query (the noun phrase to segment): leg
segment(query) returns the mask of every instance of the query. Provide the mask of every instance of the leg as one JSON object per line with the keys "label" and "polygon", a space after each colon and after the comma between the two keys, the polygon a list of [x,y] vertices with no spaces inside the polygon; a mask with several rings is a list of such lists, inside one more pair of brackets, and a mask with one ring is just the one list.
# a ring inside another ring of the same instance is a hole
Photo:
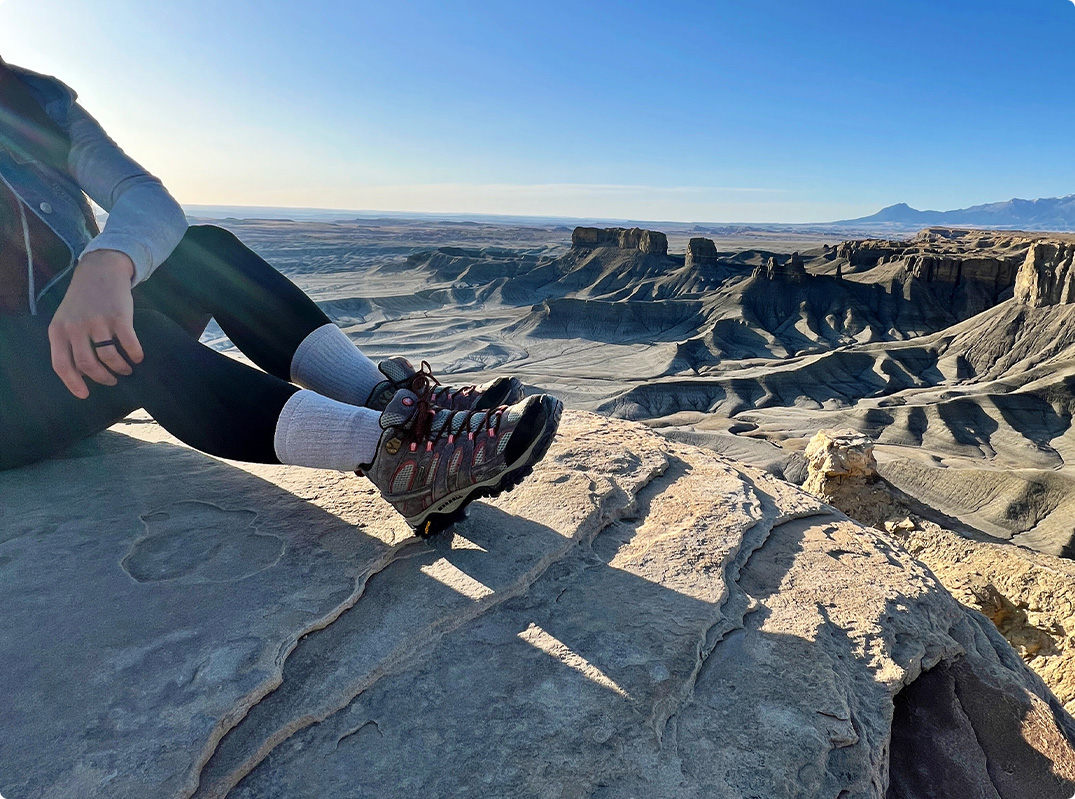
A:
{"label": "leg", "polygon": [[[380,368],[360,352],[340,329],[296,286],[227,231],[214,226],[191,226],[180,245],[149,281],[134,290],[141,306],[159,310],[198,336],[211,315],[241,351],[264,370],[281,379],[300,384],[323,395],[348,404],[383,409],[398,388],[427,386],[429,373],[419,374],[405,359],[395,358],[381,363]],[[484,409],[519,401],[524,393],[522,384],[514,378],[502,378],[481,386],[438,386],[434,393],[439,404],[456,409]]]}
{"label": "leg", "polygon": [[358,406],[366,404],[383,378],[376,364],[362,354],[339,328],[295,285],[226,230],[212,226],[191,226],[180,245],[148,282],[136,288],[136,299],[145,306],[161,311],[198,335],[211,315],[241,351],[264,370],[281,379],[297,383],[336,400]]}
{"label": "leg", "polygon": [[293,283],[243,244],[230,232],[216,226],[192,226],[173,253],[148,281],[134,290],[140,304],[162,312],[190,331],[212,316],[238,348],[266,372],[282,380],[291,380],[292,359],[300,344],[315,330],[331,323],[327,316]]}
{"label": "leg", "polygon": [[90,398],[82,401],[71,395],[52,369],[47,331],[49,319],[40,317],[0,315],[0,469],[14,468],[54,455],[71,445],[110,426],[138,407],[130,398],[113,391],[91,390]]}
{"label": "leg", "polygon": [[0,317],[0,469],[12,468],[44,458],[120,419],[136,407],[145,407],[163,427],[186,443],[205,452],[230,459],[365,471],[384,495],[422,535],[430,535],[459,518],[467,504],[480,496],[495,496],[520,482],[543,456],[556,432],[562,406],[550,396],[534,396],[518,404],[486,411],[437,409],[428,394],[420,396],[404,389],[396,392],[384,414],[332,400],[251,368],[198,343],[178,322],[160,312],[139,308],[135,314],[135,328],[147,357],[113,387],[92,385],[89,400],[74,399],[51,369],[46,317]]}
{"label": "leg", "polygon": [[[285,404],[299,388],[220,354],[194,340],[176,322],[160,313],[139,309],[135,315],[135,328],[145,352],[145,360],[134,367],[132,375],[121,378],[115,389],[135,407],[142,407],[167,430],[188,445],[209,454],[230,459],[264,463],[280,463],[273,447],[276,425]],[[95,385],[94,390],[109,389]]]}
{"label": "leg", "polygon": [[48,457],[80,440],[100,431],[142,406],[171,433],[193,447],[211,454],[232,459],[277,463],[273,437],[282,408],[298,388],[230,359],[196,342],[176,322],[154,311],[137,310],[134,324],[145,351],[146,359],[114,388],[92,384],[89,400],[78,400],[69,393],[51,368],[47,330],[49,320],[41,317],[0,317],[0,468],[11,468]]}
{"label": "leg", "polygon": [[208,454],[229,459],[263,463],[284,463],[349,471],[372,459],[382,433],[378,412],[339,403],[252,368],[196,342],[178,323],[158,312],[140,309],[135,312],[135,328],[146,354],[143,362],[134,366],[132,375],[120,378],[115,390],[127,397],[131,403],[145,408],[163,427],[185,443]]}

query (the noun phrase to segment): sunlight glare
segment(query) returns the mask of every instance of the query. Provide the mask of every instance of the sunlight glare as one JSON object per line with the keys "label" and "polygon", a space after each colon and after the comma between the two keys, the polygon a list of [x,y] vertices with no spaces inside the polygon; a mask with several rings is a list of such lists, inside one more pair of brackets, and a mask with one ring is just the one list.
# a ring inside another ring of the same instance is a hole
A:
{"label": "sunlight glare", "polygon": [[460,594],[474,601],[479,601],[493,594],[493,590],[479,581],[468,575],[444,558],[440,558],[433,563],[420,568],[421,572]]}
{"label": "sunlight glare", "polygon": [[555,658],[599,685],[625,698],[629,698],[628,693],[597,667],[578,654],[573,651],[538,625],[531,623],[527,629],[519,633],[518,637],[545,653]]}

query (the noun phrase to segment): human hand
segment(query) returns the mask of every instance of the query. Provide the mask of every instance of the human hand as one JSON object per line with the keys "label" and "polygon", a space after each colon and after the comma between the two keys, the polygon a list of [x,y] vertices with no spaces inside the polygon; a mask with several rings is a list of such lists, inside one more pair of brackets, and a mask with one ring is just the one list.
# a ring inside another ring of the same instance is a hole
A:
{"label": "human hand", "polygon": [[88,398],[89,392],[84,376],[102,385],[116,385],[116,375],[131,375],[131,367],[114,343],[103,347],[93,347],[94,342],[116,341],[133,363],[140,363],[144,356],[133,327],[133,299],[130,288],[135,266],[126,254],[111,250],[97,250],[84,255],[75,268],[70,285],[48,329],[53,369],[73,395],[81,399]]}

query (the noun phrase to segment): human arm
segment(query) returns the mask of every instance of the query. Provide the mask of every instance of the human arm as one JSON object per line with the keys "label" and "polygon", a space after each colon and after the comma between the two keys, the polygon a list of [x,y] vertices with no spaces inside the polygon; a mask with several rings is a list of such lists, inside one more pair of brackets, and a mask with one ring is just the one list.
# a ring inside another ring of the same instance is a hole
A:
{"label": "human arm", "polygon": [[115,374],[130,374],[130,367],[114,346],[94,348],[92,343],[117,340],[133,364],[142,361],[142,350],[133,329],[133,285],[146,279],[168,256],[186,232],[187,224],[182,210],[159,181],[127,155],[108,137],[98,123],[78,105],[72,105],[67,121],[71,143],[69,170],[83,190],[110,214],[104,230],[90,242],[81,255],[64,298],[51,323],[49,333],[54,370],[74,396],[85,399],[89,393],[84,377],[106,386],[116,383]]}
{"label": "human arm", "polygon": [[128,156],[107,135],[96,120],[77,104],[73,104],[68,114],[67,126],[71,144],[68,166],[70,172],[87,195],[109,213],[104,229],[85,249],[83,254],[101,250],[111,250],[127,254],[134,266],[133,285],[142,282],[167,258],[186,232],[187,222],[183,211],[157,178]]}

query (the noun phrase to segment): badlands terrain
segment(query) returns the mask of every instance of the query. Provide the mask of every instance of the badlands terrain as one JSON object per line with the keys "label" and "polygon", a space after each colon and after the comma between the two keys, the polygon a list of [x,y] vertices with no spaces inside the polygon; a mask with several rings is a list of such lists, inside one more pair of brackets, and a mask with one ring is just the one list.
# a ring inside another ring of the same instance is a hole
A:
{"label": "badlands terrain", "polygon": [[645,423],[680,441],[707,447],[800,484],[804,478],[802,450],[819,428],[850,428],[873,437],[882,477],[921,503],[921,512],[950,528],[1011,540],[1052,555],[1073,555],[1075,357],[1075,278],[1070,273],[1075,235],[929,228],[908,239],[841,241],[820,235],[730,230],[702,237],[681,226],[669,237],[658,231],[367,220],[335,223],[225,220],[224,224],[304,287],[372,358],[402,353],[416,362],[426,359],[447,382],[476,382],[491,374],[509,373],[563,398],[567,406]]}
{"label": "badlands terrain", "polygon": [[[1072,556],[1072,242],[1062,237],[930,229],[907,241],[849,241],[761,231],[649,230],[393,220],[281,221],[228,219],[222,222],[300,283],[371,357],[402,353],[457,383],[508,372],[563,397],[569,408],[549,454],[514,492],[472,504],[470,517],[431,541],[420,541],[367,481],[346,473],[221,461],[185,447],[140,412],[54,459],[0,474],[0,662],[0,794],[9,799],[205,799],[477,797],[721,799],[1069,799],[1075,792],[1075,563]],[[219,329],[206,342],[231,351]]]}

